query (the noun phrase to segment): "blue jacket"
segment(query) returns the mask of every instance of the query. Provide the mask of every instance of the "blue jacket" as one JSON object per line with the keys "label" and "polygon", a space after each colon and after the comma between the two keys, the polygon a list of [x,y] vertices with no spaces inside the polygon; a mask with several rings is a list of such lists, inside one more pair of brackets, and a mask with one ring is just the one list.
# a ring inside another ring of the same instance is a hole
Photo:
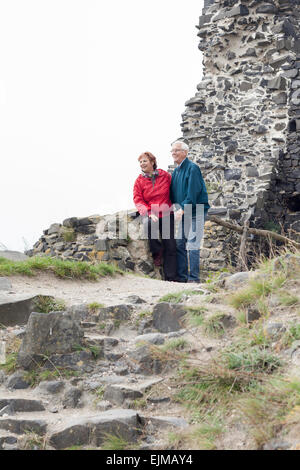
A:
{"label": "blue jacket", "polygon": [[204,204],[204,214],[205,216],[210,206],[208,203],[208,196],[204,180],[203,179],[201,171],[198,165],[186,158],[182,163],[182,164],[175,169],[172,176],[170,191],[170,197],[173,204],[178,203],[184,211],[184,204],[192,204],[192,216],[196,215],[196,204]]}

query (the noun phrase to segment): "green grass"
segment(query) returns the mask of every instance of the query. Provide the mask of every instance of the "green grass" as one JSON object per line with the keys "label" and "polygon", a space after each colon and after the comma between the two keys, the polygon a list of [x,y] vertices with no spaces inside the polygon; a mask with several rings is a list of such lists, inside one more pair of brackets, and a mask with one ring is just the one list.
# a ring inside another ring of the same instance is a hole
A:
{"label": "green grass", "polygon": [[17,275],[34,276],[41,272],[50,272],[54,274],[59,278],[76,279],[98,280],[99,277],[112,276],[118,273],[122,274],[123,272],[118,268],[116,266],[104,263],[93,264],[86,262],[64,260],[48,257],[40,257],[36,256],[24,261],[16,262],[0,257],[0,276],[8,276]]}
{"label": "green grass", "polygon": [[125,450],[129,448],[129,446],[128,442],[124,439],[122,437],[110,434],[105,434],[105,439],[101,445],[101,450]]}
{"label": "green grass", "polygon": [[280,305],[289,307],[290,306],[294,306],[298,304],[299,304],[300,300],[298,296],[291,294],[290,293],[285,291],[286,292],[279,292],[278,294],[278,298]]}
{"label": "green grass", "polygon": [[[258,448],[262,448],[265,443],[276,437],[283,424],[285,424],[295,410],[296,414],[299,410],[300,400],[300,382],[296,379],[284,379],[279,377],[260,384],[247,395],[241,398],[236,404],[241,413],[241,418],[248,424],[250,436],[254,439]],[[299,415],[297,420],[299,423]]]}
{"label": "green grass", "polygon": [[56,299],[50,296],[38,296],[38,297],[34,302],[33,310],[36,312],[43,313],[48,313],[56,311],[62,311],[66,310],[66,305],[64,301]]}
{"label": "green grass", "polygon": [[17,360],[18,354],[17,352],[13,352],[11,353],[6,355],[6,361],[4,364],[0,364],[0,369],[2,368],[7,374],[11,374],[16,371],[17,367],[18,369]]}
{"label": "green grass", "polygon": [[88,304],[88,309],[90,313],[94,314],[101,308],[105,307],[104,304],[96,302],[92,302]]}
{"label": "green grass", "polygon": [[194,426],[190,427],[186,430],[182,430],[181,432],[177,432],[173,431],[168,434],[168,449],[175,450],[185,449],[206,450],[212,450],[216,449],[215,439],[222,433],[223,427],[221,423],[216,421],[215,422],[211,420],[211,422],[207,422]]}
{"label": "green grass", "polygon": [[224,335],[225,331],[224,324],[223,326],[222,319],[224,318],[224,314],[222,313],[217,313],[212,316],[204,320],[203,325],[206,334],[210,335],[214,337],[220,337]]}
{"label": "green grass", "polygon": [[260,305],[265,309],[265,301],[269,295],[274,291],[278,290],[283,286],[286,281],[286,276],[282,272],[273,277],[268,277],[261,279],[254,279],[250,280],[248,286],[239,290],[228,298],[229,304],[238,310],[248,308],[251,306]]}
{"label": "green grass", "polygon": [[257,347],[245,351],[237,352],[233,352],[225,353],[224,355],[228,368],[232,370],[236,370],[252,372],[254,371],[270,373],[282,366],[282,361],[275,355],[270,353],[265,349],[261,349]]}
{"label": "green grass", "polygon": [[180,303],[186,296],[199,295],[203,295],[203,293],[202,291],[192,290],[186,290],[177,293],[173,293],[167,294],[159,299],[159,302]]}
{"label": "green grass", "polygon": [[197,306],[199,307],[188,307],[186,308],[188,315],[187,314],[187,319],[189,326],[196,327],[203,325],[204,319],[204,314],[208,312],[208,308],[201,306]]}
{"label": "green grass", "polygon": [[281,345],[284,347],[290,347],[294,341],[300,340],[300,324],[295,324],[297,325],[292,324],[294,325],[290,325],[286,332],[284,334],[281,340]]}
{"label": "green grass", "polygon": [[162,346],[159,348],[164,352],[175,351],[179,351],[185,349],[188,345],[188,341],[182,338],[175,338],[177,339],[170,340],[167,342]]}

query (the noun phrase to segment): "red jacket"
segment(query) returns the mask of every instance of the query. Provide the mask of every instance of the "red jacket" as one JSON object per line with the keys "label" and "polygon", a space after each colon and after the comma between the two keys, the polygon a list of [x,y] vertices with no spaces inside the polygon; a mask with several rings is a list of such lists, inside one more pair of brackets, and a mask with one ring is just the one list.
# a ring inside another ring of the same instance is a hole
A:
{"label": "red jacket", "polygon": [[151,204],[152,206],[152,212],[160,217],[164,216],[170,213],[172,205],[170,198],[170,193],[171,175],[164,170],[158,169],[158,176],[156,176],[154,186],[151,178],[140,175],[135,182],[133,192],[133,199],[136,207],[140,214],[144,216],[151,213]]}

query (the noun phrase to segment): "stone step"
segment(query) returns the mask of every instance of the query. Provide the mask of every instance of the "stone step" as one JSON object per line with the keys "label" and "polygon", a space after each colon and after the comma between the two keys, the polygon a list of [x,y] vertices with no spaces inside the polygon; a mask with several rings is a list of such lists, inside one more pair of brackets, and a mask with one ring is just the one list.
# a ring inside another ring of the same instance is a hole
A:
{"label": "stone step", "polygon": [[49,443],[56,449],[65,449],[73,446],[90,445],[99,447],[107,437],[107,435],[111,434],[123,439],[127,442],[135,442],[142,431],[142,424],[138,414],[134,410],[120,409],[113,409],[93,416],[85,417],[81,417],[65,419],[63,424],[50,434]]}
{"label": "stone step", "polygon": [[0,417],[1,415],[1,411],[5,408],[9,407],[12,413],[19,412],[32,412],[42,411],[46,410],[44,406],[42,402],[43,401],[30,399],[14,398],[11,397],[7,398],[0,397]]}
{"label": "stone step", "polygon": [[35,419],[13,418],[6,418],[0,417],[0,429],[16,434],[21,435],[19,434],[24,434],[28,432],[32,432],[39,435],[45,435],[47,428],[47,421],[40,419]]}

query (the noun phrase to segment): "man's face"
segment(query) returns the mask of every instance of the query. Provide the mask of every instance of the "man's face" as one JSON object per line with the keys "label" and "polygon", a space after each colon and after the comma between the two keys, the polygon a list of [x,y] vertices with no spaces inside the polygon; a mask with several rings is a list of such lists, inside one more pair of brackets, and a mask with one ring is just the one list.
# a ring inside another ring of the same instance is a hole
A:
{"label": "man's face", "polygon": [[185,159],[187,155],[187,151],[182,149],[180,144],[174,144],[171,151],[173,159],[174,159],[174,163],[179,164]]}

